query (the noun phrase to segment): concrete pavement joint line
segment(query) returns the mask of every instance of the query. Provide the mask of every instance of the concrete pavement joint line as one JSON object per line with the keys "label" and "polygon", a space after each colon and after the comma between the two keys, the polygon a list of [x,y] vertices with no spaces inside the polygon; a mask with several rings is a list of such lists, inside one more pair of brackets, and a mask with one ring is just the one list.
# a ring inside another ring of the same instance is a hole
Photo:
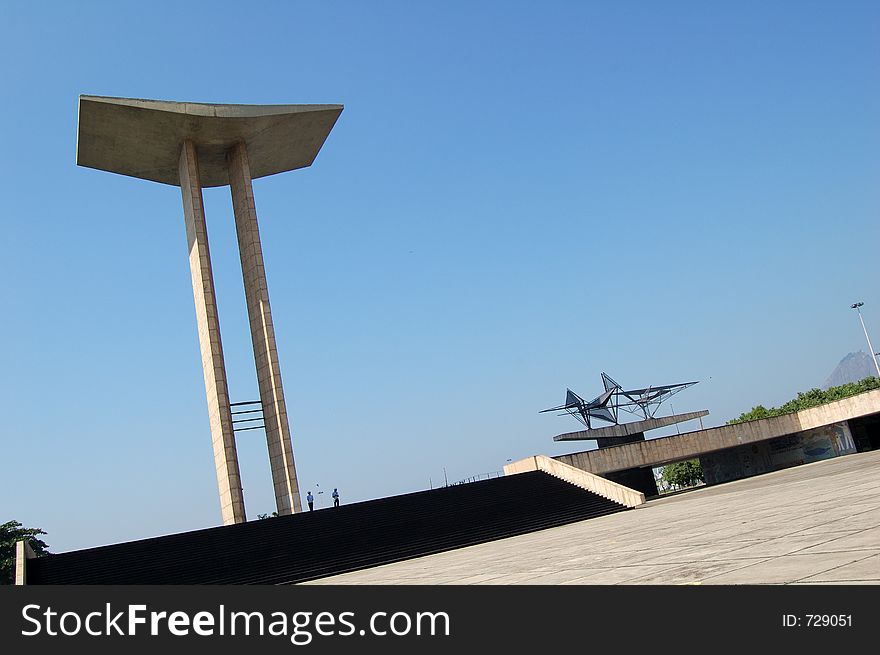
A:
{"label": "concrete pavement joint line", "polygon": [[[870,582],[874,584],[880,584],[880,550],[867,557],[846,564],[829,571],[822,572],[791,584],[808,584],[829,582],[833,583],[856,582]],[[839,570],[845,568],[849,568],[866,561],[877,558],[877,560],[871,570],[873,577],[867,579],[863,577],[845,578],[840,578],[836,579],[830,578],[823,579],[823,577],[835,570]],[[814,580],[811,578],[819,578]]]}
{"label": "concrete pavement joint line", "polygon": [[[699,577],[700,582],[716,577],[727,574],[767,562],[774,558],[765,558],[761,559],[755,558],[759,561],[752,561],[746,564],[732,568],[729,568],[716,574]],[[667,573],[674,573],[680,570],[687,570],[686,566],[681,566],[677,567],[672,567],[663,571]],[[639,580],[650,576],[642,576],[641,578],[637,578],[631,581],[633,582],[637,582]],[[719,561],[719,564],[728,562],[728,560]],[[669,584],[667,583],[658,583],[661,584]]]}
{"label": "concrete pavement joint line", "polygon": [[[794,581],[795,582],[799,582],[818,575],[826,574],[830,572],[859,562],[868,559],[877,555],[874,551],[873,553],[862,558],[855,560],[836,566],[831,567],[818,573],[807,576]],[[790,582],[785,584],[791,584]]]}
{"label": "concrete pavement joint line", "polygon": [[[832,538],[827,541],[804,548],[811,548],[815,546],[819,546],[836,541],[849,538],[872,530],[876,530],[878,526],[874,526],[860,530],[853,530],[848,534],[841,536],[837,536]],[[851,548],[854,550],[864,550],[865,548],[856,547]],[[837,551],[822,551],[825,552],[839,552]],[[838,551],[842,553],[847,551]]]}

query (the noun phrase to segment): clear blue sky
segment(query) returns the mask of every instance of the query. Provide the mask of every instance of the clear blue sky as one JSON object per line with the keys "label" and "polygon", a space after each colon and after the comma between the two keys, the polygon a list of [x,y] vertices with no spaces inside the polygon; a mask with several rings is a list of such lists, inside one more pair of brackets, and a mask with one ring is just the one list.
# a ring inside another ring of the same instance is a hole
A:
{"label": "clear blue sky", "polygon": [[[701,380],[672,401],[676,411],[710,409],[709,424],[719,424],[756,404],[776,405],[822,382],[846,353],[867,347],[851,303],[862,299],[866,322],[880,343],[880,291],[876,272],[880,203],[880,4],[873,2],[398,2],[158,3],[4,3],[0,5],[2,80],[0,353],[2,467],[0,517],[42,527],[57,551],[216,525],[220,521],[179,190],[74,166],[78,94],[232,103],[344,103],[345,110],[312,168],[254,182],[301,491],[340,488],[343,503],[415,490],[443,481],[501,469],[507,459],[577,450],[551,442],[552,435],[578,427],[575,421],[537,412],[562,400],[567,385],[589,398],[599,391],[601,370],[629,386]],[[258,397],[228,192],[224,187],[204,192],[232,397],[241,401]],[[265,440],[255,430],[238,440],[249,517],[274,510]]]}

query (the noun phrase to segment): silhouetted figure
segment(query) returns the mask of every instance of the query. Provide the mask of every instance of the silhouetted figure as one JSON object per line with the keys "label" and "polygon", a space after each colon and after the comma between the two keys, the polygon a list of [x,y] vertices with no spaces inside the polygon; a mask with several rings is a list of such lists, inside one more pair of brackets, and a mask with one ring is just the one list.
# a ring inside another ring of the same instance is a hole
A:
{"label": "silhouetted figure", "polygon": [[310,490],[307,495],[307,502],[309,507],[309,511],[313,511],[313,508],[314,498]]}
{"label": "silhouetted figure", "polygon": [[339,495],[338,491],[335,487],[332,493],[332,496],[334,504],[334,508],[339,506]]}

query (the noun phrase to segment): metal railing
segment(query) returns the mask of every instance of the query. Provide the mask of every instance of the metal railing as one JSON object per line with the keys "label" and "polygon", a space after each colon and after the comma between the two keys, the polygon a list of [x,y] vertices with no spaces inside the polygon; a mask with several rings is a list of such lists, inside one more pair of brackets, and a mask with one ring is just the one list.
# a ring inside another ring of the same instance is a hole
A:
{"label": "metal railing", "polygon": [[491,471],[493,472],[483,473],[468,477],[455,482],[451,482],[446,486],[451,486],[470,483],[494,478],[503,477],[504,475],[503,471]]}

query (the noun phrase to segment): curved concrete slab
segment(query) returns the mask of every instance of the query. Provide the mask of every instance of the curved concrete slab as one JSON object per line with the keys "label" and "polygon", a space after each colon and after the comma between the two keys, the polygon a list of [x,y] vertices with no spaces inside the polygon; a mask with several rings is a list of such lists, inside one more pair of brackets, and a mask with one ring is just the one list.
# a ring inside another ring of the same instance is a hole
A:
{"label": "curved concrete slab", "polygon": [[247,144],[252,179],[311,166],[343,109],[343,105],[250,105],[191,103],[80,95],[77,146],[77,165],[172,185],[179,186],[179,158],[183,140],[192,140],[198,148],[202,188],[228,185],[227,152],[239,141]]}

